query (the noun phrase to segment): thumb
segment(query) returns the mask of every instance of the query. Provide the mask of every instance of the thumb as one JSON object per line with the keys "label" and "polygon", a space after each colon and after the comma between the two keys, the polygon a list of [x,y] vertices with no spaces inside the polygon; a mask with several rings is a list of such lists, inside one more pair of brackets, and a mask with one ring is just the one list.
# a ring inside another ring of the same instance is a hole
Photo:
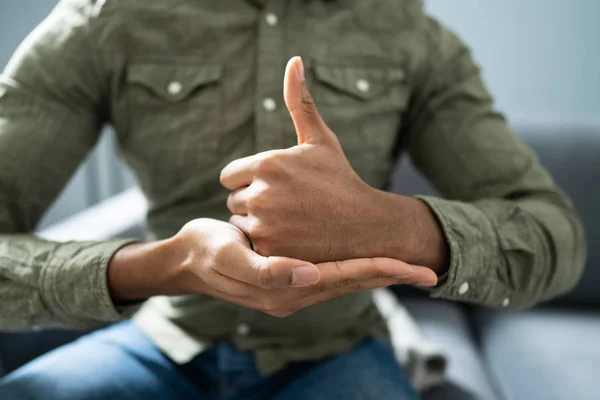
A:
{"label": "thumb", "polygon": [[290,258],[277,256],[265,257],[248,248],[243,252],[248,264],[252,266],[249,276],[241,279],[253,285],[267,289],[272,289],[283,288],[293,286],[309,286],[317,283],[320,279],[320,271],[316,266],[308,262]]}
{"label": "thumb", "polygon": [[301,57],[296,56],[290,59],[286,67],[284,81],[284,99],[296,129],[299,145],[309,141],[317,142],[322,141],[325,137],[333,134],[326,126],[319,113],[312,97],[308,90],[305,78],[304,67]]}

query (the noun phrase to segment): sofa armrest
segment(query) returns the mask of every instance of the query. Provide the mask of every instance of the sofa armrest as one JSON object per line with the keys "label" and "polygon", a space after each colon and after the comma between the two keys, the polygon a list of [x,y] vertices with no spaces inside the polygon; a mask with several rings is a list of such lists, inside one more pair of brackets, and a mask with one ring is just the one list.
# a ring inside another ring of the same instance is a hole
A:
{"label": "sofa armrest", "polygon": [[47,240],[58,241],[68,241],[72,240],[83,241],[98,241],[118,237],[143,237],[143,226],[147,209],[147,202],[143,195],[138,188],[131,188],[102,202],[38,232],[37,236]]}

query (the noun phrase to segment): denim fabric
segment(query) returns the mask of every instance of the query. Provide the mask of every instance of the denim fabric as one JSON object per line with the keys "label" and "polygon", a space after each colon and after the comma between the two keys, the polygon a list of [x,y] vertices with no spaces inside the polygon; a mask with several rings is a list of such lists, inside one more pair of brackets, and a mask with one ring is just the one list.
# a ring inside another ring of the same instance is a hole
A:
{"label": "denim fabric", "polygon": [[17,370],[0,381],[0,399],[7,400],[61,399],[70,400],[123,400],[146,399],[160,400],[181,399],[245,399],[249,400],[268,399],[282,400],[313,399],[334,400],[375,399],[415,400],[419,398],[410,385],[387,345],[375,339],[367,339],[349,352],[317,362],[293,363],[274,374],[264,377],[258,372],[252,353],[239,352],[230,343],[222,342],[196,357],[189,363],[180,366],[171,361],[131,322],[125,322],[94,333],[45,355]]}

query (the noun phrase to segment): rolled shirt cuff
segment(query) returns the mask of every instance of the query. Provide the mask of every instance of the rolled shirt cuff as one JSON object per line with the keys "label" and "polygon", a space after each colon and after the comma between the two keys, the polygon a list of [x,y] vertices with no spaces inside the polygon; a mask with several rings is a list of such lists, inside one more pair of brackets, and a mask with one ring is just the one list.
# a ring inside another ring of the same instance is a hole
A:
{"label": "rolled shirt cuff", "polygon": [[95,320],[101,322],[112,322],[127,318],[136,306],[119,308],[113,304],[108,287],[107,276],[108,265],[114,254],[122,247],[139,241],[139,239],[114,239],[100,242],[67,242],[56,248],[44,267],[40,278],[42,283],[42,297],[51,311],[61,316],[84,320]]}

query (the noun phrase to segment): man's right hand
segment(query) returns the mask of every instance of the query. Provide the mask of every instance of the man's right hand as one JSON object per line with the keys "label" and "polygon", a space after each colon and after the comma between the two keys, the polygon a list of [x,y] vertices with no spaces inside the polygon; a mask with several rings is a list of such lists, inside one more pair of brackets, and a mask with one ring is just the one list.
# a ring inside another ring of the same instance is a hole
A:
{"label": "man's right hand", "polygon": [[304,261],[282,257],[263,257],[252,250],[249,242],[243,233],[231,224],[211,219],[198,219],[188,223],[173,238],[160,242],[136,244],[121,249],[113,258],[109,267],[108,276],[109,286],[115,302],[138,300],[157,295],[201,294],[216,297],[242,306],[259,310],[276,317],[289,316],[299,309],[353,292],[397,284],[432,286],[437,282],[437,275],[429,268],[410,265],[398,260],[386,258],[370,258],[321,263],[314,265]]}

